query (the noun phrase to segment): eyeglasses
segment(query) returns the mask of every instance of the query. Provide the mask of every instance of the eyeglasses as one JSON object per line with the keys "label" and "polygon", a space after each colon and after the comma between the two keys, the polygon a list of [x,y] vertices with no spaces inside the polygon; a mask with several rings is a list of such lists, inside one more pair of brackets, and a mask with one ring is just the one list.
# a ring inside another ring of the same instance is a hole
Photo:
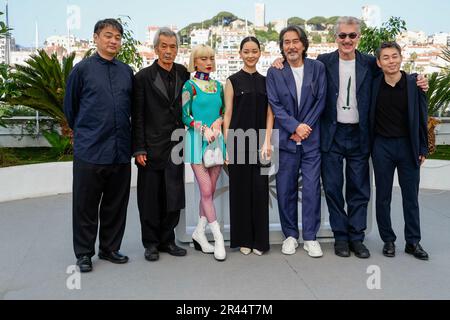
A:
{"label": "eyeglasses", "polygon": [[350,39],[354,39],[358,37],[358,34],[354,32],[350,33],[339,33],[337,36],[341,39],[343,40],[346,39],[347,35]]}

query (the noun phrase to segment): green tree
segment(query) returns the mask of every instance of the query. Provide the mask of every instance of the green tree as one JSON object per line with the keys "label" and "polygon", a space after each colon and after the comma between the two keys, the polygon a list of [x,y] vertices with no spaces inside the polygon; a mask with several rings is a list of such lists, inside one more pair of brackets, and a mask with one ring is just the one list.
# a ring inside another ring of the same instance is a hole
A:
{"label": "green tree", "polygon": [[317,31],[318,30],[324,30],[327,20],[325,17],[319,16],[315,16],[308,20],[307,23],[309,25],[314,25]]}
{"label": "green tree", "polygon": [[[201,22],[192,23],[180,30],[178,34],[183,43],[190,43],[190,34],[192,30],[202,28],[207,29],[213,26],[224,25],[228,25],[239,18],[230,12],[222,11],[215,16],[210,19],[205,20]],[[250,26],[251,24],[249,21],[248,23]]]}
{"label": "green tree", "polygon": [[298,17],[290,17],[287,22],[288,26],[291,25],[295,25],[303,27],[305,24],[306,20]]}
{"label": "green tree", "polygon": [[409,70],[404,69],[406,70],[405,71],[409,73],[418,72],[415,62],[416,62],[418,56],[416,52],[412,52],[408,61],[409,65]]}
{"label": "green tree", "polygon": [[334,26],[337,22],[337,21],[339,18],[339,16],[334,16],[327,18],[326,23],[327,25],[331,25]]}
{"label": "green tree", "polygon": [[[16,86],[15,82],[11,78],[10,73],[11,75],[11,69],[6,63],[1,63],[0,66],[0,126],[6,127],[6,122],[5,124],[4,118],[10,117],[11,113],[8,106],[4,105],[4,100],[6,96],[17,95]],[[7,27],[4,21],[0,21],[0,38],[7,37],[12,29]],[[0,16],[2,16],[4,12],[0,12]]]}
{"label": "green tree", "polygon": [[[128,16],[124,16],[124,20],[120,17],[116,19],[123,25],[124,33],[122,39],[122,44],[121,49],[116,58],[134,69],[135,72],[142,68],[143,64],[143,59],[138,50],[138,46],[141,45],[141,42],[133,38],[133,31],[129,27],[128,21],[132,19]],[[84,55],[83,59],[88,57],[97,51],[94,49],[89,49]]]}
{"label": "green tree", "polygon": [[317,16],[313,17],[307,21],[308,24],[317,25],[325,24],[327,22],[327,18],[326,18],[322,16]]}
{"label": "green tree", "polygon": [[312,35],[312,41],[314,44],[318,44],[322,43],[322,37],[318,34],[316,33]]}
{"label": "green tree", "polygon": [[63,102],[65,91],[66,82],[74,63],[75,53],[63,58],[62,63],[58,60],[56,53],[50,56],[43,50],[39,50],[36,54],[32,55],[30,59],[26,61],[25,65],[16,65],[16,71],[12,75],[13,80],[17,86],[17,90],[20,94],[16,96],[5,96],[5,102],[12,106],[20,105],[29,107],[53,118],[59,123],[63,137],[71,137],[71,131],[67,123],[63,110]]}
{"label": "green tree", "polygon": [[137,47],[142,43],[133,37],[134,33],[130,30],[128,22],[132,20],[129,16],[125,16],[122,18],[116,19],[123,25],[124,31],[121,50],[117,56],[117,59],[129,65],[136,71],[142,68],[143,64],[143,58],[139,53]]}
{"label": "green tree", "polygon": [[382,42],[389,41],[395,41],[396,38],[401,32],[406,30],[406,22],[399,17],[390,17],[388,21],[383,23],[382,27],[378,28],[363,26],[361,32],[361,37],[358,48],[359,51],[370,54],[374,54],[376,50],[380,46]]}
{"label": "green tree", "polygon": [[269,29],[267,32],[262,30],[255,30],[255,35],[259,40],[259,41],[263,43],[272,41],[276,41],[276,43],[279,39],[279,34],[276,30],[272,29],[272,30],[269,31]]}
{"label": "green tree", "polygon": [[264,43],[272,41],[276,41],[276,43],[279,39],[279,34],[274,28],[273,24],[271,23],[270,22],[267,26],[267,31],[259,30],[255,30],[255,35],[259,40],[260,42]]}
{"label": "green tree", "polygon": [[[428,101],[429,105],[428,112],[429,116],[439,116],[442,109],[450,105],[450,68],[447,64],[447,66],[441,68],[441,72],[436,72],[432,74],[429,78],[429,89],[427,92]],[[450,64],[450,48],[443,48],[441,58]]]}
{"label": "green tree", "polygon": [[403,66],[403,70],[407,73],[412,73],[413,67],[411,62],[406,62]]}

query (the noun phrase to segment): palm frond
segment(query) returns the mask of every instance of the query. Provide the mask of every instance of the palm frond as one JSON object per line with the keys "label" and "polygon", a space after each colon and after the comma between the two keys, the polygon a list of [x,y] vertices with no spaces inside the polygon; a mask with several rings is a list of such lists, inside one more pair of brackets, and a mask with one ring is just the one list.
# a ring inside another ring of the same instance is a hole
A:
{"label": "palm frond", "polygon": [[14,79],[20,91],[21,95],[17,97],[11,97],[7,102],[12,105],[23,105],[34,109],[50,116],[62,124],[66,123],[65,117],[63,111],[63,102],[66,82],[71,70],[72,70],[75,57],[75,53],[63,58],[62,62],[59,61],[56,54],[48,55],[44,50],[40,50],[27,60],[25,65],[18,65],[14,75]]}

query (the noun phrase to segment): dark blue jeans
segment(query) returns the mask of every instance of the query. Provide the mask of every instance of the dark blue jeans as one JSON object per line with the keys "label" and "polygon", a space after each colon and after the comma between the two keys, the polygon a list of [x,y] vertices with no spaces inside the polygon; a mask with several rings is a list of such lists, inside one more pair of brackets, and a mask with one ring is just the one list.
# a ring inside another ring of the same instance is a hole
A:
{"label": "dark blue jeans", "polygon": [[[358,125],[347,125],[339,124],[337,128],[332,146],[329,152],[322,152],[322,180],[328,208],[330,215],[330,224],[334,234],[335,240],[342,241],[364,241],[364,232],[367,227],[367,209],[370,198],[369,154],[361,152],[360,143],[360,130]],[[344,158],[346,162],[345,171],[345,179],[346,187],[344,200],[343,190],[344,184]],[[345,209],[345,201],[347,204],[347,213]]]}

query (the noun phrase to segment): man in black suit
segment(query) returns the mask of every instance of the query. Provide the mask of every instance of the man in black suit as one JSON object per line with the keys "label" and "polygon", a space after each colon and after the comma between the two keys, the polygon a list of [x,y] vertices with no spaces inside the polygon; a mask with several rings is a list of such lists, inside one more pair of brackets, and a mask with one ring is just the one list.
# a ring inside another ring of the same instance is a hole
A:
{"label": "man in black suit", "polygon": [[397,169],[403,200],[403,211],[405,222],[405,233],[406,243],[405,252],[421,260],[428,260],[428,254],[424,251],[419,243],[421,239],[418,198],[420,174],[420,167],[423,163],[428,153],[427,114],[427,100],[424,92],[417,87],[415,75],[409,75],[400,70],[402,59],[400,46],[394,42],[385,42],[377,51],[377,63],[383,72],[373,83],[373,93],[370,114],[370,131],[373,144],[372,149],[372,155],[376,187],[376,216],[380,235],[384,243],[383,254],[388,257],[394,257],[396,236],[391,226],[390,209],[394,171]]}
{"label": "man in black suit", "polygon": [[174,62],[177,55],[179,41],[176,34],[168,28],[161,28],[155,36],[154,46],[158,59],[150,66],[135,75],[132,123],[133,139],[133,150],[138,168],[138,179],[137,192],[143,244],[145,248],[145,258],[149,261],[155,261],[159,259],[159,252],[166,252],[175,256],[186,256],[186,250],[175,245],[174,229],[178,223],[181,209],[185,208],[184,174],[184,163],[175,164],[171,157],[172,150],[178,142],[171,141],[172,133],[178,129],[185,130],[182,122],[181,99],[182,86],[191,77],[185,67]]}

